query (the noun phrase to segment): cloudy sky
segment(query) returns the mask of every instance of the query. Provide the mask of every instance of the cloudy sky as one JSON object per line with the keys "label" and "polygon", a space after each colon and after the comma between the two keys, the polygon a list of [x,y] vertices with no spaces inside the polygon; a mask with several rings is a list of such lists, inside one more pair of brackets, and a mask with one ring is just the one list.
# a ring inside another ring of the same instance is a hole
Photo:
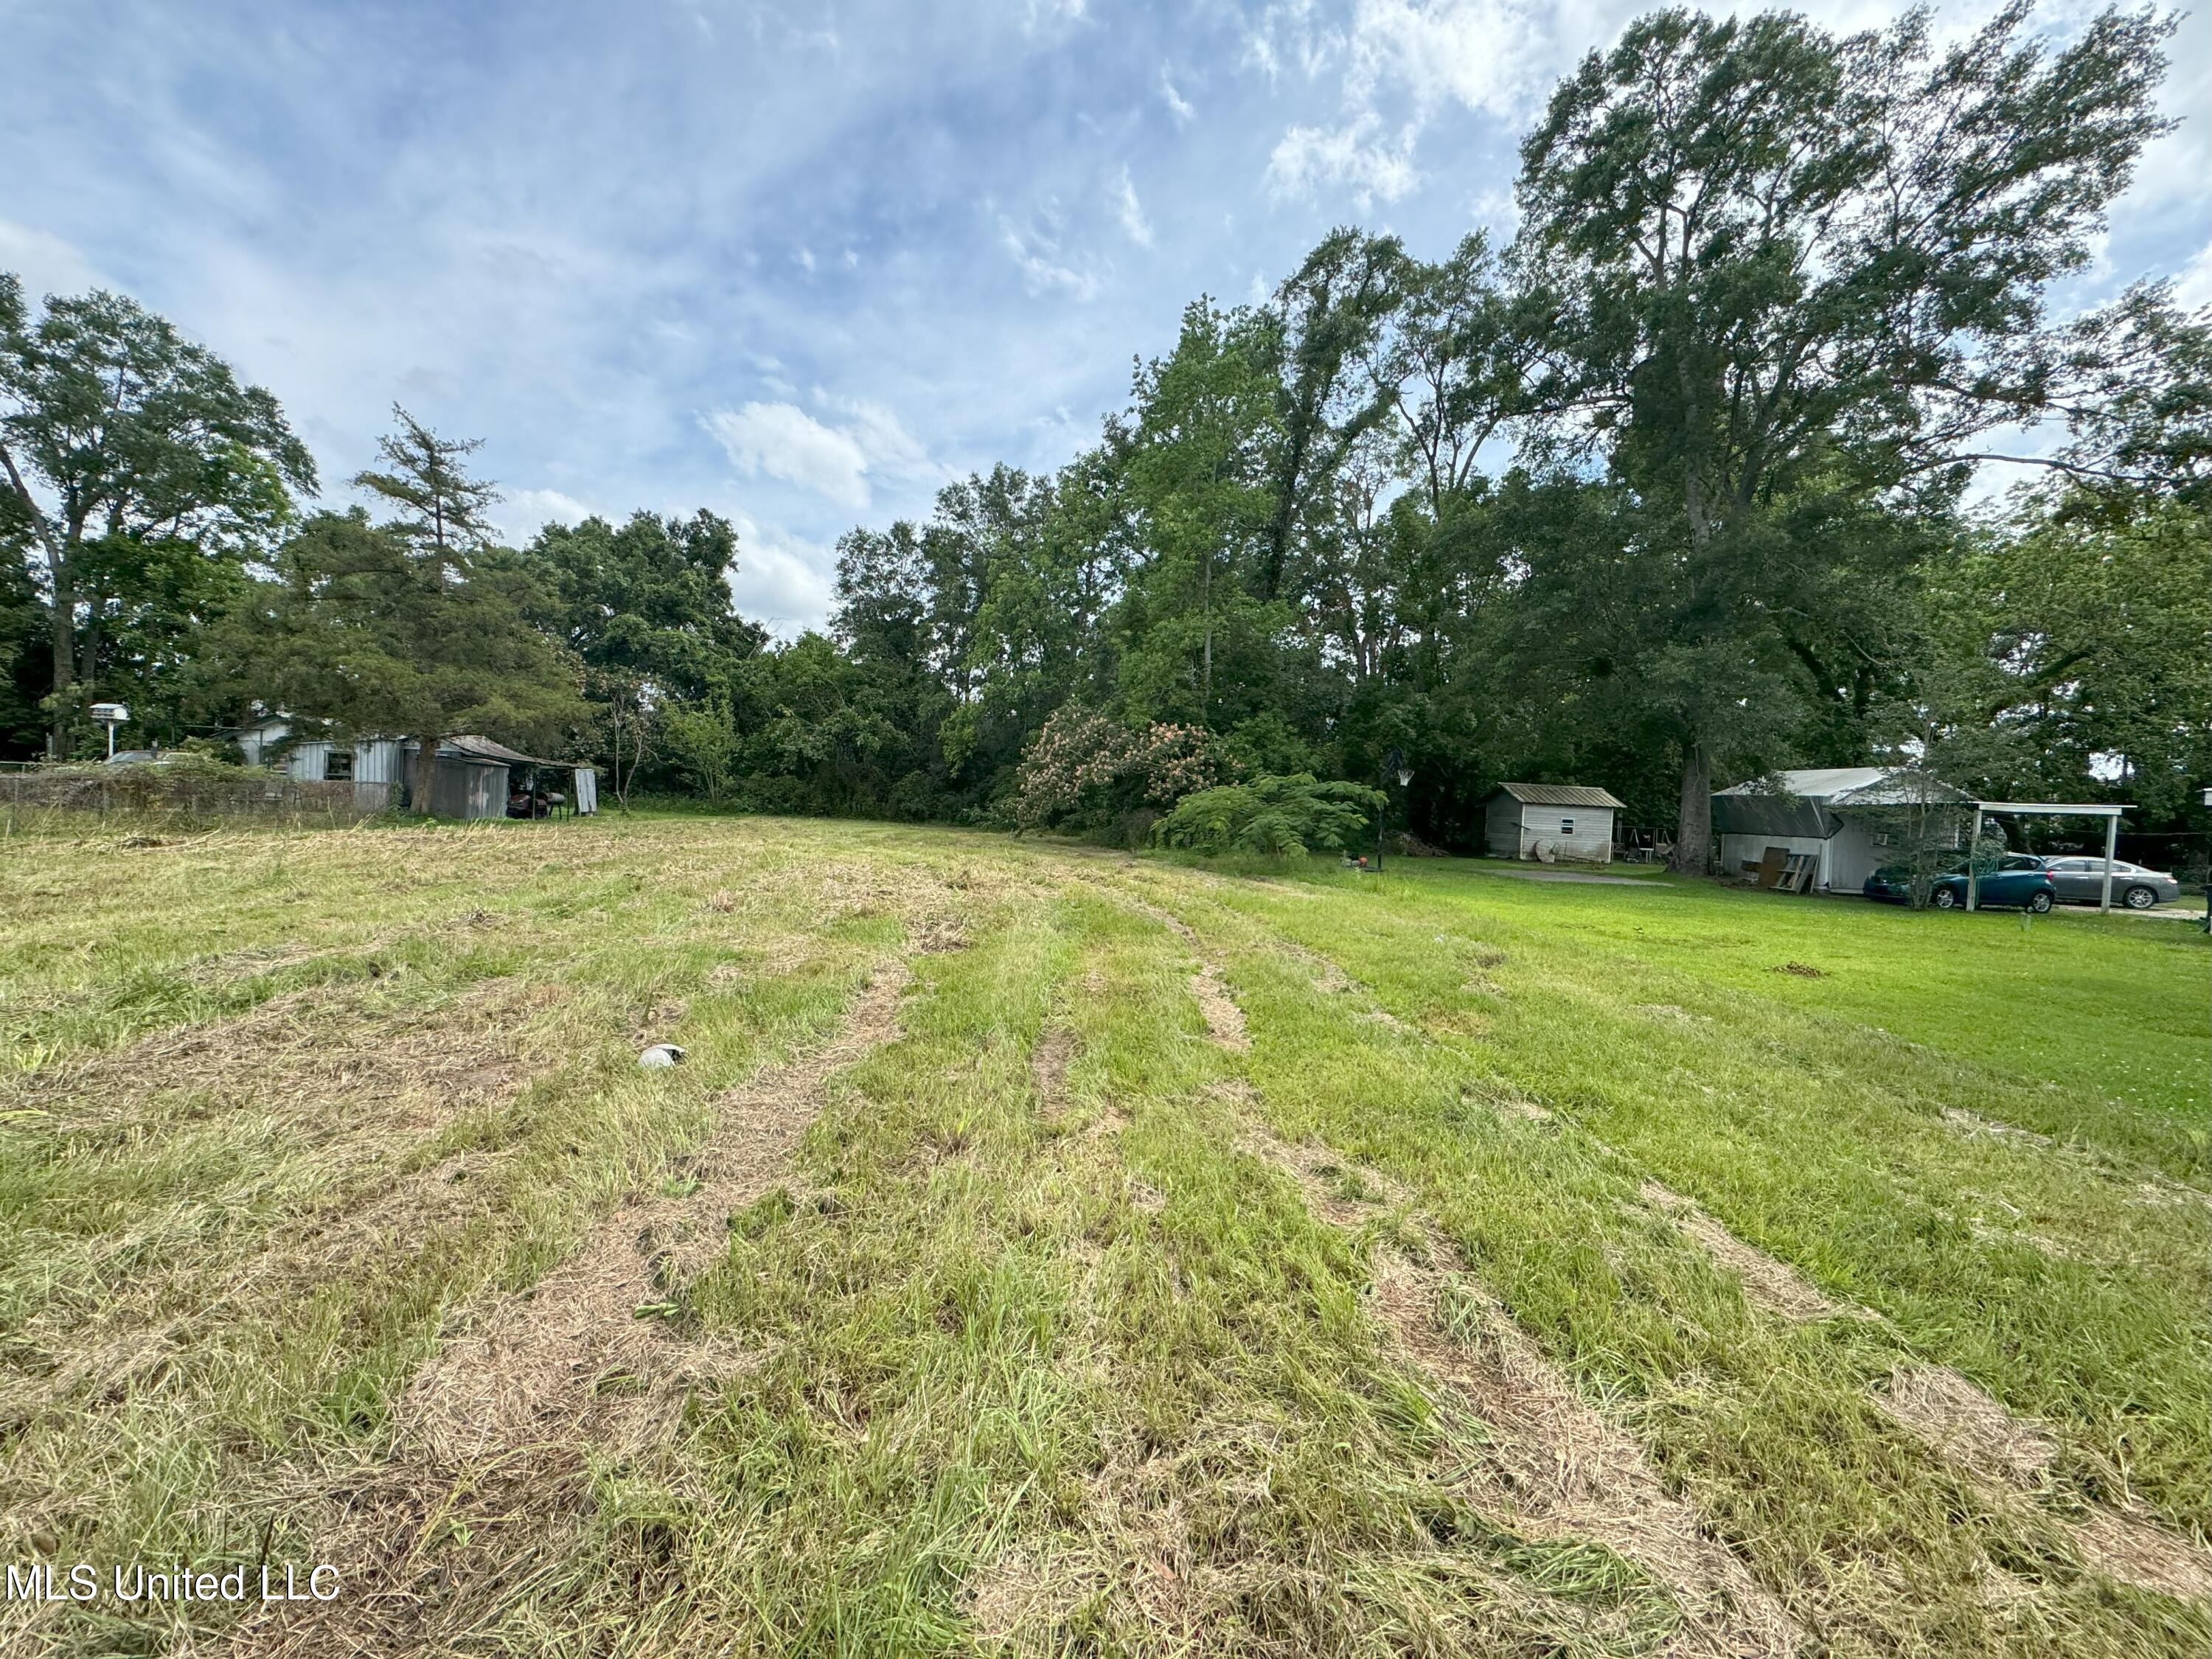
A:
{"label": "cloudy sky", "polygon": [[[0,262],[35,293],[106,285],[133,293],[277,393],[340,501],[396,399],[446,433],[482,436],[511,534],[556,517],[713,507],[740,525],[739,604],[787,634],[825,615],[834,538],[847,527],[921,513],[942,481],[998,459],[1048,468],[1071,456],[1126,394],[1133,356],[1163,350],[1188,298],[1259,295],[1334,223],[1393,229],[1431,256],[1480,222],[1510,231],[1514,143],[1559,75],[1642,8],[1618,0],[1179,0],[1146,7],[1097,0],[0,0],[9,67],[0,128]],[[2185,125],[2148,157],[2097,265],[2065,298],[2085,305],[2142,275],[2174,275],[2197,302],[2212,297],[2212,28],[2185,22],[2166,102]],[[1869,0],[1820,0],[1805,9],[1838,27],[1878,24],[1899,9]],[[2087,9],[2063,0],[2041,15],[2062,36]],[[1945,27],[1970,27],[1986,5],[1942,7]]]}

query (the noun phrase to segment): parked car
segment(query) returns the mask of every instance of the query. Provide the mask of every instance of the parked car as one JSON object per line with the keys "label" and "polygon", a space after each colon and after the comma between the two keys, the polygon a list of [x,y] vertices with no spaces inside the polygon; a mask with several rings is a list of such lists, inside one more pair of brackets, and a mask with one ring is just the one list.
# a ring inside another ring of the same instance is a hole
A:
{"label": "parked car", "polygon": [[[2134,909],[2146,909],[2158,903],[2176,902],[2179,896],[2179,883],[2173,874],[2152,871],[2117,859],[2112,863],[2112,894],[2114,901]],[[2064,902],[2100,903],[2103,894],[2105,862],[2101,855],[2069,854],[2046,858],[2043,864],[2055,884],[2057,898]]]}
{"label": "parked car", "polygon": [[[2057,889],[2041,859],[2024,854],[2008,854],[1978,876],[1976,899],[1977,907],[2020,908],[2037,914],[2047,913],[2056,901]],[[1897,866],[1885,866],[1869,878],[1862,890],[1870,899],[1901,902],[1910,901],[1910,872]],[[1964,908],[1967,896],[1967,877],[1964,865],[1936,878],[1929,890],[1929,904],[1938,909]]]}

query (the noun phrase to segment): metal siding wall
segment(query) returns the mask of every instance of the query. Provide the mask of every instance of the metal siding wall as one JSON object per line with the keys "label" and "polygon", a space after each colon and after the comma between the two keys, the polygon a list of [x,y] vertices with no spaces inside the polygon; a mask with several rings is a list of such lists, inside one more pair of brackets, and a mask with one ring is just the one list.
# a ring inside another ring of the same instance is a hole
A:
{"label": "metal siding wall", "polygon": [[598,806],[596,771],[590,768],[577,768],[574,774],[574,806],[579,815],[596,813]]}
{"label": "metal siding wall", "polygon": [[1886,860],[1886,855],[1894,851],[1876,847],[1862,825],[1848,822],[1831,841],[1827,879],[1836,890],[1862,891],[1866,880]]}
{"label": "metal siding wall", "polygon": [[509,769],[506,767],[477,766],[470,769],[469,809],[466,816],[471,819],[504,817],[508,791]]}
{"label": "metal siding wall", "polygon": [[1820,870],[1822,878],[1828,878],[1828,841],[1819,837],[1729,833],[1720,836],[1720,855],[1723,876],[1732,878],[1741,874],[1742,863],[1758,863],[1769,846],[1778,846],[1793,854],[1814,854],[1820,856]]}
{"label": "metal siding wall", "polygon": [[397,741],[389,739],[362,740],[355,745],[355,777],[356,782],[389,784],[400,779],[400,745]]}
{"label": "metal siding wall", "polygon": [[290,752],[286,763],[286,771],[290,777],[300,781],[324,781],[331,744],[327,741],[313,741],[297,744]]}
{"label": "metal siding wall", "polygon": [[1500,796],[1491,803],[1486,812],[1486,848],[1492,856],[1517,858],[1524,855],[1520,836],[1520,804],[1508,796]]}

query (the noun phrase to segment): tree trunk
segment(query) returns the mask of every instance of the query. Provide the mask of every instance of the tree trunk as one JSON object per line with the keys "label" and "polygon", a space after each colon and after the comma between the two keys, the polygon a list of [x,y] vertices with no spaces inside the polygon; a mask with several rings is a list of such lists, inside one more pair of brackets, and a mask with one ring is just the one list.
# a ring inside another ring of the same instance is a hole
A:
{"label": "tree trunk", "polygon": [[1685,747],[1678,828],[1670,867],[1679,873],[1705,875],[1711,867],[1712,848],[1710,757],[1701,741],[1692,740]]}
{"label": "tree trunk", "polygon": [[427,816],[432,812],[432,795],[439,739],[436,735],[426,734],[418,737],[410,810],[416,814]]}
{"label": "tree trunk", "polygon": [[[58,703],[73,687],[76,679],[74,617],[75,596],[66,565],[50,568],[54,595],[51,616],[53,688]],[[57,733],[61,731],[65,721],[65,713],[58,707],[55,713]]]}

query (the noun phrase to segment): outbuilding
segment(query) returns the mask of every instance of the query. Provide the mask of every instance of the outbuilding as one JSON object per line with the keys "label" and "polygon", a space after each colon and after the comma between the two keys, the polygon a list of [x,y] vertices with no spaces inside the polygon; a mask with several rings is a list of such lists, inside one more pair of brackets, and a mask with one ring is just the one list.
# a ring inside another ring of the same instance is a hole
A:
{"label": "outbuilding", "polygon": [[[246,766],[274,766],[297,781],[350,781],[358,807],[373,811],[408,805],[419,744],[414,738],[370,737],[349,740],[294,737],[291,720],[282,714],[267,716],[239,731],[236,740]],[[558,777],[569,807],[580,815],[597,811],[596,772],[591,766],[528,757],[482,736],[457,735],[439,741],[433,775],[430,810],[437,816],[466,820],[507,817],[517,771],[526,769],[539,787],[530,792],[533,810],[540,791]]]}
{"label": "outbuilding", "polygon": [[1896,860],[1905,840],[1935,838],[1963,850],[1975,801],[1973,796],[1911,768],[1853,767],[1782,770],[1717,792],[1711,797],[1722,872],[1729,876],[1767,860],[1771,848],[1814,860],[1808,890],[1857,892],[1876,869]]}
{"label": "outbuilding", "polygon": [[1485,841],[1486,851],[1494,857],[1602,862],[1611,861],[1615,812],[1626,805],[1604,789],[1588,786],[1510,782],[1499,785],[1485,803]]}

